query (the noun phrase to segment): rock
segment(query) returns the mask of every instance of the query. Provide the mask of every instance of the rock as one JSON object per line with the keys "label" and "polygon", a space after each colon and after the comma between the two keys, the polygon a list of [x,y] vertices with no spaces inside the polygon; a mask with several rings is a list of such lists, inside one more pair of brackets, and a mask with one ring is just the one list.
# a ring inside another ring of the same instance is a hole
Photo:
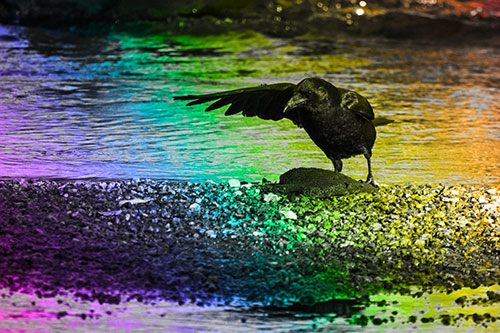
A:
{"label": "rock", "polygon": [[119,202],[119,206],[122,206],[128,203],[129,204],[133,205],[138,204],[147,203],[152,200],[148,198],[147,199],[137,198],[132,198],[134,199],[126,200],[120,200]]}
{"label": "rock", "polygon": [[285,209],[280,210],[280,213],[284,215],[285,217],[289,219],[296,220],[297,218],[297,217],[296,213],[287,208],[283,208]]}
{"label": "rock", "polygon": [[328,170],[316,168],[296,168],[286,172],[280,176],[279,184],[271,185],[271,190],[276,189],[283,191],[288,194],[303,194],[308,196],[323,197],[339,196],[351,193],[355,193],[366,192],[370,193],[374,192],[378,189],[373,186],[353,179],[343,174]]}
{"label": "rock", "polygon": [[273,193],[265,193],[263,197],[264,202],[276,202],[280,200],[281,198],[281,197]]}
{"label": "rock", "polygon": [[228,182],[229,186],[233,188],[239,188],[241,184],[239,180],[235,179],[230,179]]}
{"label": "rock", "polygon": [[104,216],[113,216],[120,215],[122,212],[122,210],[114,210],[110,211],[101,211],[98,213]]}

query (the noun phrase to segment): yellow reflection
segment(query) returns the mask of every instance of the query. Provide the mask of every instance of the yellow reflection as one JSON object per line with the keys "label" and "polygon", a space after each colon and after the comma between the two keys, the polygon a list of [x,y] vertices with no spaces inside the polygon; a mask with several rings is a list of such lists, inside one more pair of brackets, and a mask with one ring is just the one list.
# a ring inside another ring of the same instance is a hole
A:
{"label": "yellow reflection", "polygon": [[[408,329],[408,319],[412,316],[416,316],[416,326],[422,328],[435,326],[443,330],[443,323],[446,322],[446,326],[451,326],[456,331],[467,331],[471,329],[481,332],[500,332],[500,324],[498,320],[491,322],[482,321],[483,326],[477,325],[469,315],[489,315],[496,318],[500,317],[500,308],[497,302],[491,301],[487,293],[494,293],[498,294],[500,291],[500,284],[487,287],[480,287],[475,289],[467,288],[463,288],[457,291],[450,293],[438,292],[430,294],[426,293],[419,297],[399,295],[377,295],[369,298],[373,303],[377,302],[386,301],[381,304],[388,304],[388,306],[370,306],[364,311],[364,315],[380,318],[389,317],[394,311],[396,321],[388,325]],[[422,318],[431,318],[433,319],[423,326]],[[418,292],[419,288],[415,288],[414,291]]]}

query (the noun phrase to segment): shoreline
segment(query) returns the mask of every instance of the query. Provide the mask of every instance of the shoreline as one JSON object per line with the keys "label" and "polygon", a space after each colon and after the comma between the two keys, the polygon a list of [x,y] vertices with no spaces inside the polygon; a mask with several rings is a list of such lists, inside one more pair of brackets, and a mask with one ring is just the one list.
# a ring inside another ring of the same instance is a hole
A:
{"label": "shoreline", "polygon": [[[346,299],[358,304],[369,301],[370,296],[388,293],[419,297],[419,293],[448,292],[500,284],[500,185],[401,185],[383,186],[373,193],[355,193],[322,199],[311,196],[274,193],[262,185],[236,183],[228,184],[176,182],[156,180],[29,180],[2,179],[0,183],[0,254],[0,288],[46,297],[53,297],[73,291],[74,298],[116,304],[134,299],[147,303],[157,300],[204,305],[228,305],[237,301],[243,306],[314,311],[315,307]],[[490,291],[485,299],[488,304],[500,304],[500,292]]]}

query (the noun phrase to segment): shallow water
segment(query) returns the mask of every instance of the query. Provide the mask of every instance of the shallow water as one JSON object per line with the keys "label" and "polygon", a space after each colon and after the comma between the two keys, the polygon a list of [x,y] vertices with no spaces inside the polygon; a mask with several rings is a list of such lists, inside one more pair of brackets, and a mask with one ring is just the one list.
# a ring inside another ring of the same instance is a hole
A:
{"label": "shallow water", "polygon": [[[448,45],[438,42],[345,38],[334,39],[312,36],[290,39],[271,38],[252,32],[231,32],[221,35],[203,37],[143,32],[139,26],[133,32],[115,31],[103,33],[59,32],[37,28],[5,26],[0,26],[0,177],[107,178],[140,177],[201,181],[205,180],[222,181],[233,178],[249,181],[278,179],[280,174],[294,167],[332,168],[331,163],[302,130],[286,120],[275,122],[238,116],[224,117],[222,111],[205,113],[202,106],[186,107],[183,102],[173,101],[173,95],[195,94],[281,81],[297,82],[307,76],[320,76],[339,86],[355,90],[368,97],[377,115],[393,118],[395,123],[379,128],[374,150],[373,165],[376,180],[383,184],[412,183],[500,183],[500,50],[486,46]],[[365,178],[366,162],[361,156],[345,161],[344,173],[356,178]]]}
{"label": "shallow water", "polygon": [[[453,302],[460,296],[471,297],[480,301],[487,298],[486,291],[498,291],[500,287],[496,285],[472,290],[468,288],[450,294],[444,293],[425,294],[419,298],[397,295],[375,295],[371,297],[372,306],[358,310],[366,317],[375,316],[383,321],[379,324],[360,325],[353,323],[351,319],[335,313],[302,313],[280,310],[253,309],[249,307],[180,305],[164,301],[148,304],[133,301],[118,305],[105,304],[83,301],[77,302],[70,298],[61,297],[40,299],[26,294],[14,293],[4,290],[6,295],[0,302],[0,325],[4,330],[35,332],[58,331],[85,332],[94,331],[119,332],[257,332],[317,331],[328,332],[374,332],[418,330],[420,332],[497,332],[500,327],[497,321],[478,324],[465,316],[480,315],[489,315],[498,318],[499,310],[497,305],[481,303],[465,308]],[[439,316],[457,317],[452,323],[443,325],[444,321]],[[433,319],[425,322],[419,319],[414,322],[410,321],[412,316],[420,316]]]}

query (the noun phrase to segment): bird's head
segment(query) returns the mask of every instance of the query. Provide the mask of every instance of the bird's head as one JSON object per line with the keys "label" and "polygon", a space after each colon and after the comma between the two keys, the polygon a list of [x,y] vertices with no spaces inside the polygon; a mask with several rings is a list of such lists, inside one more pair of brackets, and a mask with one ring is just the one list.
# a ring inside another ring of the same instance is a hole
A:
{"label": "bird's head", "polygon": [[285,108],[285,111],[295,109],[304,109],[313,111],[320,109],[325,106],[330,107],[340,103],[341,97],[337,89],[331,83],[319,78],[308,78],[299,82],[292,97],[288,102]]}

